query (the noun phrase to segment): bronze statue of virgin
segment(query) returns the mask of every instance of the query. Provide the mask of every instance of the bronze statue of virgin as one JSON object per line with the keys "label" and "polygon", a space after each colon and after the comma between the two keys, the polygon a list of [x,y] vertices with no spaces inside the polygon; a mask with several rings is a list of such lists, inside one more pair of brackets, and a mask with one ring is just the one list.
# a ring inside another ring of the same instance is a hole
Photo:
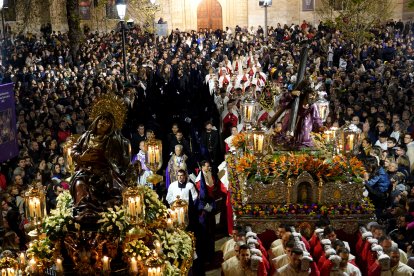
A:
{"label": "bronze statue of virgin", "polygon": [[74,201],[74,216],[78,222],[82,222],[92,224],[96,222],[99,217],[98,213],[122,203],[122,191],[125,186],[127,168],[130,163],[130,145],[128,140],[121,135],[116,125],[116,120],[113,114],[109,112],[101,112],[94,120],[87,131],[80,137],[71,149],[71,153],[73,160],[77,163],[75,173],[71,180],[70,184],[71,194]]}

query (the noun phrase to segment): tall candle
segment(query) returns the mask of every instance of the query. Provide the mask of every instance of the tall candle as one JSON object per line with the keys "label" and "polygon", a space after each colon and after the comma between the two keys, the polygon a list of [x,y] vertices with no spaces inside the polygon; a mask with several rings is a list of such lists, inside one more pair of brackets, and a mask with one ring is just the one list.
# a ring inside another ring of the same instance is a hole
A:
{"label": "tall candle", "polygon": [[350,145],[349,146],[349,150],[352,151],[353,150],[354,142],[354,134],[351,134],[349,137],[349,141]]}
{"label": "tall candle", "polygon": [[58,258],[56,260],[56,272],[63,272],[63,270],[62,259]]}
{"label": "tall candle", "polygon": [[177,222],[177,214],[175,210],[173,210],[175,211],[171,210],[170,215],[172,219],[173,224],[174,223]]}
{"label": "tall candle", "polygon": [[110,271],[109,258],[108,256],[104,256],[103,259],[103,271],[106,272]]}
{"label": "tall candle", "polygon": [[253,148],[256,149],[257,149],[257,136],[255,133],[253,136],[253,141],[254,145]]}
{"label": "tall candle", "polygon": [[161,244],[157,239],[154,243],[156,252],[158,253],[156,254],[160,254],[161,252]]}
{"label": "tall candle", "polygon": [[4,267],[1,271],[1,275],[3,276],[7,276],[6,268],[5,270]]}
{"label": "tall candle", "polygon": [[33,257],[29,262],[30,270],[31,273],[35,273],[36,271],[36,261]]}
{"label": "tall candle", "polygon": [[20,261],[20,265],[23,267],[25,264],[25,256],[24,252],[22,252],[19,257]]}
{"label": "tall candle", "polygon": [[160,161],[160,151],[158,146],[156,146],[155,149],[155,163],[159,163]]}
{"label": "tall candle", "polygon": [[171,218],[168,218],[167,221],[167,229],[172,229],[173,227],[173,222]]}
{"label": "tall candle", "polygon": [[148,161],[151,165],[153,162],[153,157],[154,159],[153,155],[154,153],[152,151],[152,147],[150,146],[148,146]]}
{"label": "tall candle", "polygon": [[184,211],[182,207],[177,210],[178,212],[177,217],[178,215],[178,224],[180,225],[184,224]]}
{"label": "tall candle", "polygon": [[130,263],[131,267],[130,269],[132,273],[138,273],[138,268],[137,261],[135,257],[133,257],[132,256],[131,261]]}
{"label": "tall candle", "polygon": [[261,152],[263,148],[263,144],[264,136],[262,135],[258,135],[258,151]]}
{"label": "tall candle", "polygon": [[129,198],[128,201],[128,211],[130,215],[131,216],[135,216],[135,203],[133,198]]}

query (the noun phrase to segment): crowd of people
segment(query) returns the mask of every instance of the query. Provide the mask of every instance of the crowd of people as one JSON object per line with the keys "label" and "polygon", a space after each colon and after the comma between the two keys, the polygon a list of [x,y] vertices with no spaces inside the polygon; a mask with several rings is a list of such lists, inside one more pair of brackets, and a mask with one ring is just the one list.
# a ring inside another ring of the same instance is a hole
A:
{"label": "crowd of people", "polygon": [[[162,142],[166,185],[154,186],[160,196],[170,203],[175,185],[192,174],[197,175],[197,167],[203,172],[203,178],[209,188],[203,207],[206,213],[217,214],[217,206],[208,200],[224,200],[226,194],[217,176],[217,167],[224,159],[224,153],[232,149],[231,138],[242,129],[240,103],[248,93],[261,103],[260,120],[266,123],[272,116],[276,105],[275,94],[289,92],[295,83],[302,44],[307,42],[310,48],[306,76],[313,84],[321,83],[330,98],[331,112],[325,124],[327,128],[352,123],[361,129],[363,138],[360,150],[354,154],[364,160],[367,168],[366,183],[367,191],[375,206],[378,221],[384,228],[384,234],[392,232],[392,237],[399,248],[411,254],[414,190],[411,171],[414,167],[414,126],[413,91],[414,23],[393,22],[371,29],[375,36],[362,45],[355,45],[340,33],[323,25],[313,26],[305,21],[299,25],[279,25],[269,28],[267,41],[263,37],[263,28],[228,28],[224,31],[205,30],[184,32],[174,29],[168,37],[157,37],[155,42],[152,35],[141,31],[139,27],[131,27],[126,34],[128,79],[123,77],[121,33],[116,31],[105,34],[87,32],[77,56],[71,56],[67,34],[53,31],[38,35],[11,35],[5,42],[5,53],[0,70],[1,83],[14,82],[19,156],[1,165],[0,186],[3,195],[2,202],[3,225],[6,231],[3,249],[20,250],[25,248],[25,219],[23,195],[29,184],[40,183],[47,189],[47,210],[54,208],[58,194],[69,187],[67,161],[63,153],[63,144],[73,136],[83,134],[90,124],[89,113],[91,107],[103,94],[113,93],[123,98],[128,109],[127,119],[121,133],[131,141],[133,159],[140,174],[137,182],[143,185],[152,185],[145,179],[152,173],[145,165],[146,140],[159,138]],[[203,260],[212,261],[214,251]]]}

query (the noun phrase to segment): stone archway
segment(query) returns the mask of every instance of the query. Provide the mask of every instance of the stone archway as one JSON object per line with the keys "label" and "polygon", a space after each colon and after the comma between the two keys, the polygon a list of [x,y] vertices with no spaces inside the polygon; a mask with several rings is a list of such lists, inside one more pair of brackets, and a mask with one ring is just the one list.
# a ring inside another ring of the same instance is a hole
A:
{"label": "stone archway", "polygon": [[198,30],[206,28],[215,30],[218,29],[223,29],[222,8],[220,4],[217,0],[202,0],[198,6],[197,11],[197,26]]}

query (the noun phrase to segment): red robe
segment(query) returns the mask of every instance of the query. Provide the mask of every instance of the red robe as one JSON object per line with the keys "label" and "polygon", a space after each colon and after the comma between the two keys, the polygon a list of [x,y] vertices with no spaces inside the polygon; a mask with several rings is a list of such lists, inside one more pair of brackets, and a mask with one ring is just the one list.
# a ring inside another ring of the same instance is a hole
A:
{"label": "red robe", "polygon": [[364,241],[362,238],[362,236],[360,232],[358,234],[357,242],[355,246],[355,249],[358,257],[359,257],[358,253],[360,253],[363,247]]}
{"label": "red robe", "polygon": [[375,262],[369,267],[367,274],[367,276],[380,276],[381,274],[382,269],[379,263]]}
{"label": "red robe", "polygon": [[[259,266],[258,267],[257,275],[260,276],[267,276],[268,274],[268,270],[267,270],[264,262],[260,262]],[[262,259],[263,260],[264,260],[263,256]],[[267,259],[266,261],[268,262]]]}
{"label": "red robe", "polygon": [[228,112],[227,113],[222,119],[222,132],[226,132],[226,131],[230,133],[231,128],[233,127],[237,127],[238,122],[238,118],[234,113]]}
{"label": "red robe", "polygon": [[313,255],[312,256],[315,262],[318,262],[319,258],[324,254],[324,251],[323,246],[320,241],[315,245],[313,252]]}
{"label": "red robe", "polygon": [[308,241],[302,236],[301,239],[305,246],[307,252],[311,251],[310,250],[310,245]]}
{"label": "red robe", "polygon": [[310,263],[310,265],[311,271],[309,275],[312,276],[318,276],[322,275],[320,273],[320,271],[317,266],[315,262],[314,261]]}
{"label": "red robe", "polygon": [[313,257],[313,250],[316,246],[319,241],[319,239],[317,235],[315,234],[314,233],[309,241],[309,244],[310,248],[309,252]]}

